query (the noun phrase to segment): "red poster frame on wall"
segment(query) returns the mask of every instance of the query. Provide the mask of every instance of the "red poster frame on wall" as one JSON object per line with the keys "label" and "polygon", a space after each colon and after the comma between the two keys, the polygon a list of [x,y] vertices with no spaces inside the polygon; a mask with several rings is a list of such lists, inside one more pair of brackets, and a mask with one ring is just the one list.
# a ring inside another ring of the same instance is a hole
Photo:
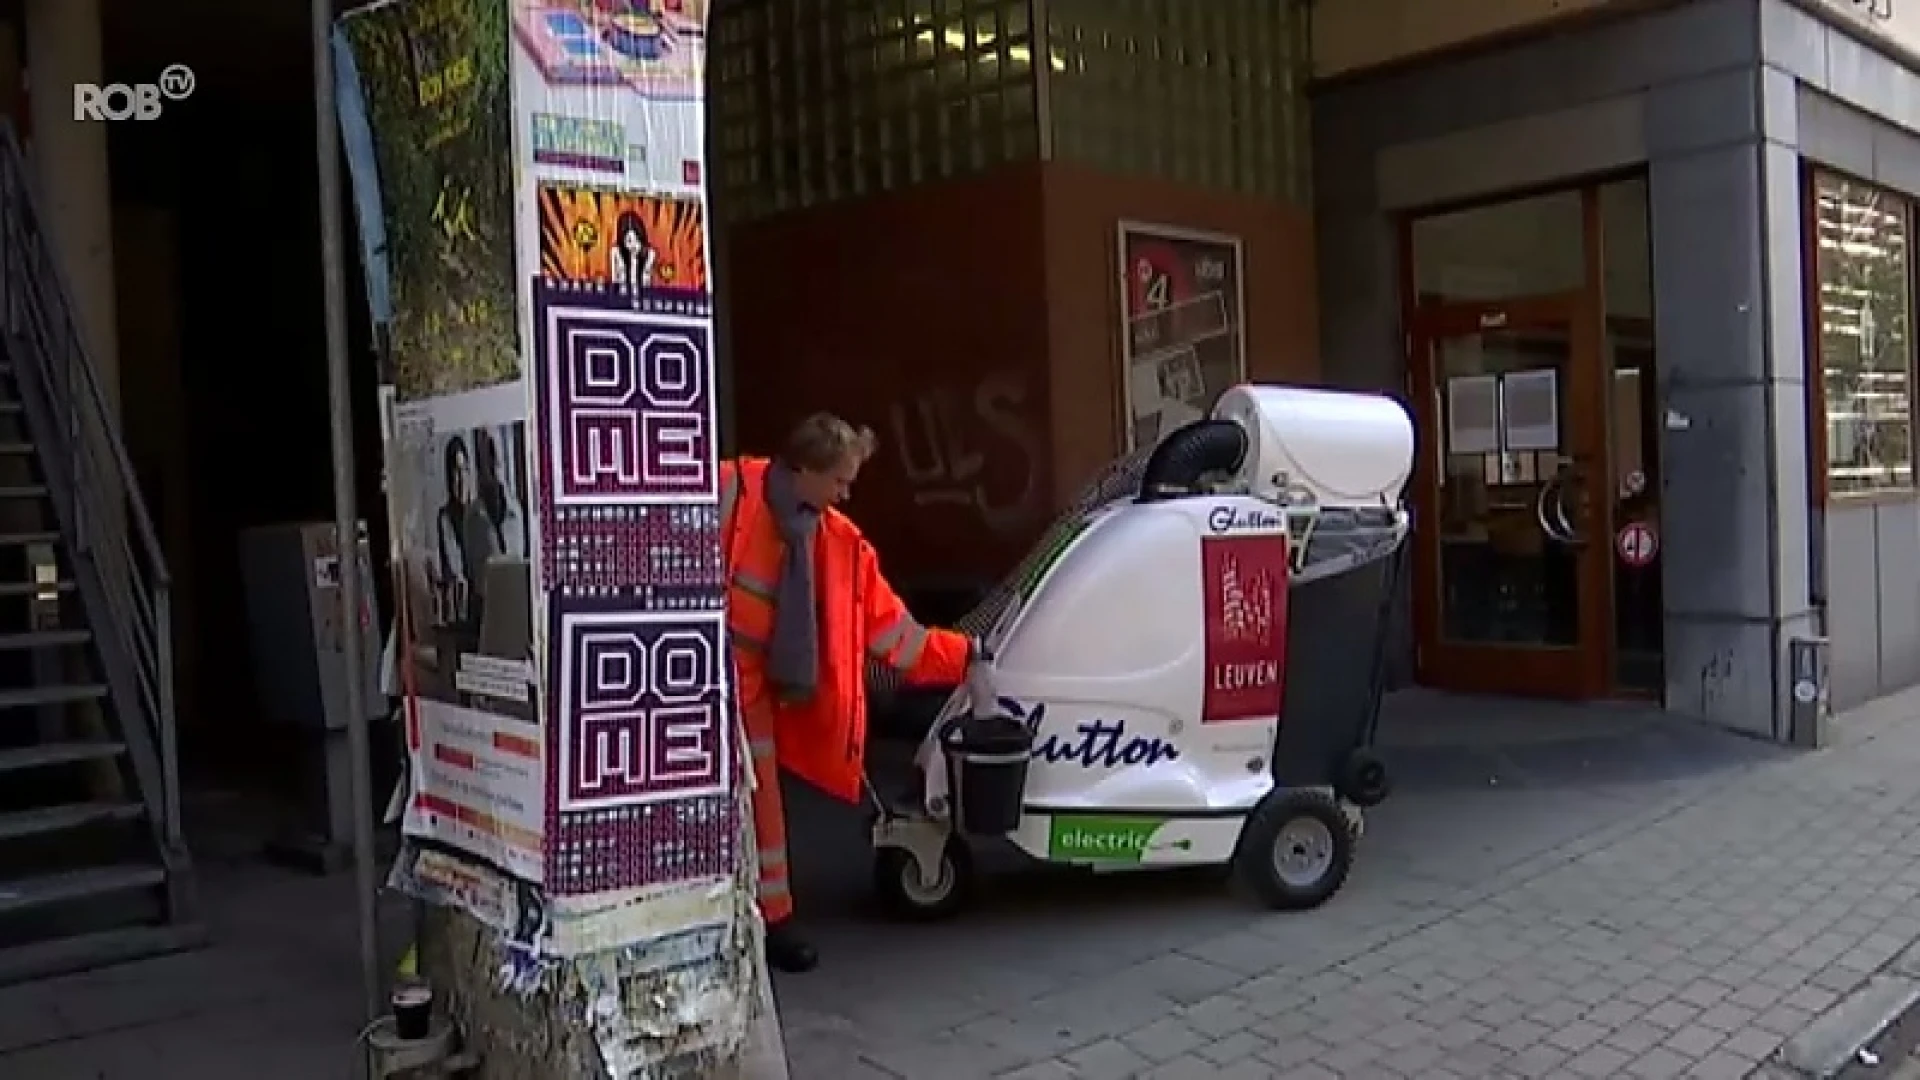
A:
{"label": "red poster frame on wall", "polygon": [[[1116,233],[1119,393],[1120,452],[1129,452],[1168,433],[1167,411],[1155,410],[1155,425],[1148,425],[1138,412],[1147,402],[1134,383],[1135,366],[1153,362],[1161,367],[1156,373],[1163,386],[1170,377],[1183,383],[1179,407],[1171,410],[1176,420],[1203,415],[1223,391],[1246,380],[1244,247],[1238,236],[1132,221],[1120,221]],[[1201,358],[1200,347],[1217,345],[1223,338],[1229,350],[1226,376],[1205,377],[1205,366],[1218,361]],[[1220,329],[1209,329],[1211,322],[1183,326],[1182,308],[1197,304],[1196,314],[1206,314],[1214,297],[1219,298]],[[1150,331],[1161,337],[1170,333],[1178,337],[1143,351],[1143,334]],[[1213,263],[1219,263],[1220,289],[1202,292]],[[1183,353],[1191,373],[1184,376],[1177,370]],[[1168,400],[1163,390],[1158,403]]]}

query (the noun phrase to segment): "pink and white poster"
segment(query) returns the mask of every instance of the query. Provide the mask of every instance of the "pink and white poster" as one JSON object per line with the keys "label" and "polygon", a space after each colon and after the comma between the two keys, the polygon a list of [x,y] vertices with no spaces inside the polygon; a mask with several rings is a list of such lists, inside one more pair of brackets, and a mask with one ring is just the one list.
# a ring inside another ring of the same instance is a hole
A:
{"label": "pink and white poster", "polygon": [[563,905],[630,890],[729,880],[738,865],[738,748],[728,699],[723,576],[719,558],[715,364],[703,140],[706,5],[692,0],[511,0],[520,284],[530,411],[547,710],[546,890]]}
{"label": "pink and white poster", "polygon": [[410,765],[404,829],[571,901],[648,888],[729,880],[739,865],[737,745],[730,711],[718,529],[716,403],[704,137],[705,0],[386,0],[342,19],[336,42],[342,106],[374,319],[389,345],[382,368],[386,473],[400,609],[394,666],[405,697]]}

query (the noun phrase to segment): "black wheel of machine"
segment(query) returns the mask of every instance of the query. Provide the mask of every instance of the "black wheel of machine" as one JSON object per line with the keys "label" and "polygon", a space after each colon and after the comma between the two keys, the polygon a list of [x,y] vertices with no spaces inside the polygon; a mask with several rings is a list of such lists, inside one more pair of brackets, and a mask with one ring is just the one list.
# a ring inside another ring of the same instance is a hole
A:
{"label": "black wheel of machine", "polygon": [[1341,888],[1350,870],[1356,849],[1356,831],[1337,799],[1319,790],[1295,789],[1273,791],[1255,810],[1245,825],[1235,857],[1235,870],[1267,906],[1280,910],[1303,910],[1320,906]]}
{"label": "black wheel of machine", "polygon": [[1385,763],[1378,755],[1366,749],[1356,749],[1348,755],[1341,765],[1339,777],[1334,786],[1341,797],[1364,809],[1380,805],[1392,793],[1392,780]]}
{"label": "black wheel of machine", "polygon": [[916,921],[932,921],[951,917],[959,912],[969,898],[973,883],[973,867],[971,853],[965,843],[956,838],[948,841],[941,855],[936,880],[923,883],[918,862],[904,848],[882,847],[875,852],[873,878],[876,893],[889,912],[898,917]]}

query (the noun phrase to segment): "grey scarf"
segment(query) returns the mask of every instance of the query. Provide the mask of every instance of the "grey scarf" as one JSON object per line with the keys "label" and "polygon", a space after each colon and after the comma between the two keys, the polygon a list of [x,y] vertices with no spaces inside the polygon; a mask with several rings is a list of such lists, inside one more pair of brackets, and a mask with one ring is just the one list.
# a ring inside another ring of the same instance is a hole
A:
{"label": "grey scarf", "polygon": [[818,605],[814,590],[814,544],[821,511],[800,501],[793,472],[786,466],[775,461],[765,471],[765,497],[785,549],[779,580],[775,584],[775,615],[772,636],[768,648],[768,675],[781,697],[791,701],[805,701],[813,696],[819,680]]}

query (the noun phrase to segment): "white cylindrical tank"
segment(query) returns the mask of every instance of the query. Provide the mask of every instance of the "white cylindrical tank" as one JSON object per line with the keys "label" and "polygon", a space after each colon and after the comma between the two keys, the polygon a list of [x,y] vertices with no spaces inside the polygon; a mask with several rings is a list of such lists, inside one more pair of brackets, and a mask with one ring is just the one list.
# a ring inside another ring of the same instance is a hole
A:
{"label": "white cylindrical tank", "polygon": [[1411,472],[1414,449],[1413,422],[1403,406],[1387,396],[1290,387],[1243,385],[1228,390],[1214,407],[1215,418],[1235,421],[1249,433],[1249,450],[1239,478],[1253,495],[1276,501],[1300,503],[1303,491],[1324,507],[1372,507],[1397,505]]}

